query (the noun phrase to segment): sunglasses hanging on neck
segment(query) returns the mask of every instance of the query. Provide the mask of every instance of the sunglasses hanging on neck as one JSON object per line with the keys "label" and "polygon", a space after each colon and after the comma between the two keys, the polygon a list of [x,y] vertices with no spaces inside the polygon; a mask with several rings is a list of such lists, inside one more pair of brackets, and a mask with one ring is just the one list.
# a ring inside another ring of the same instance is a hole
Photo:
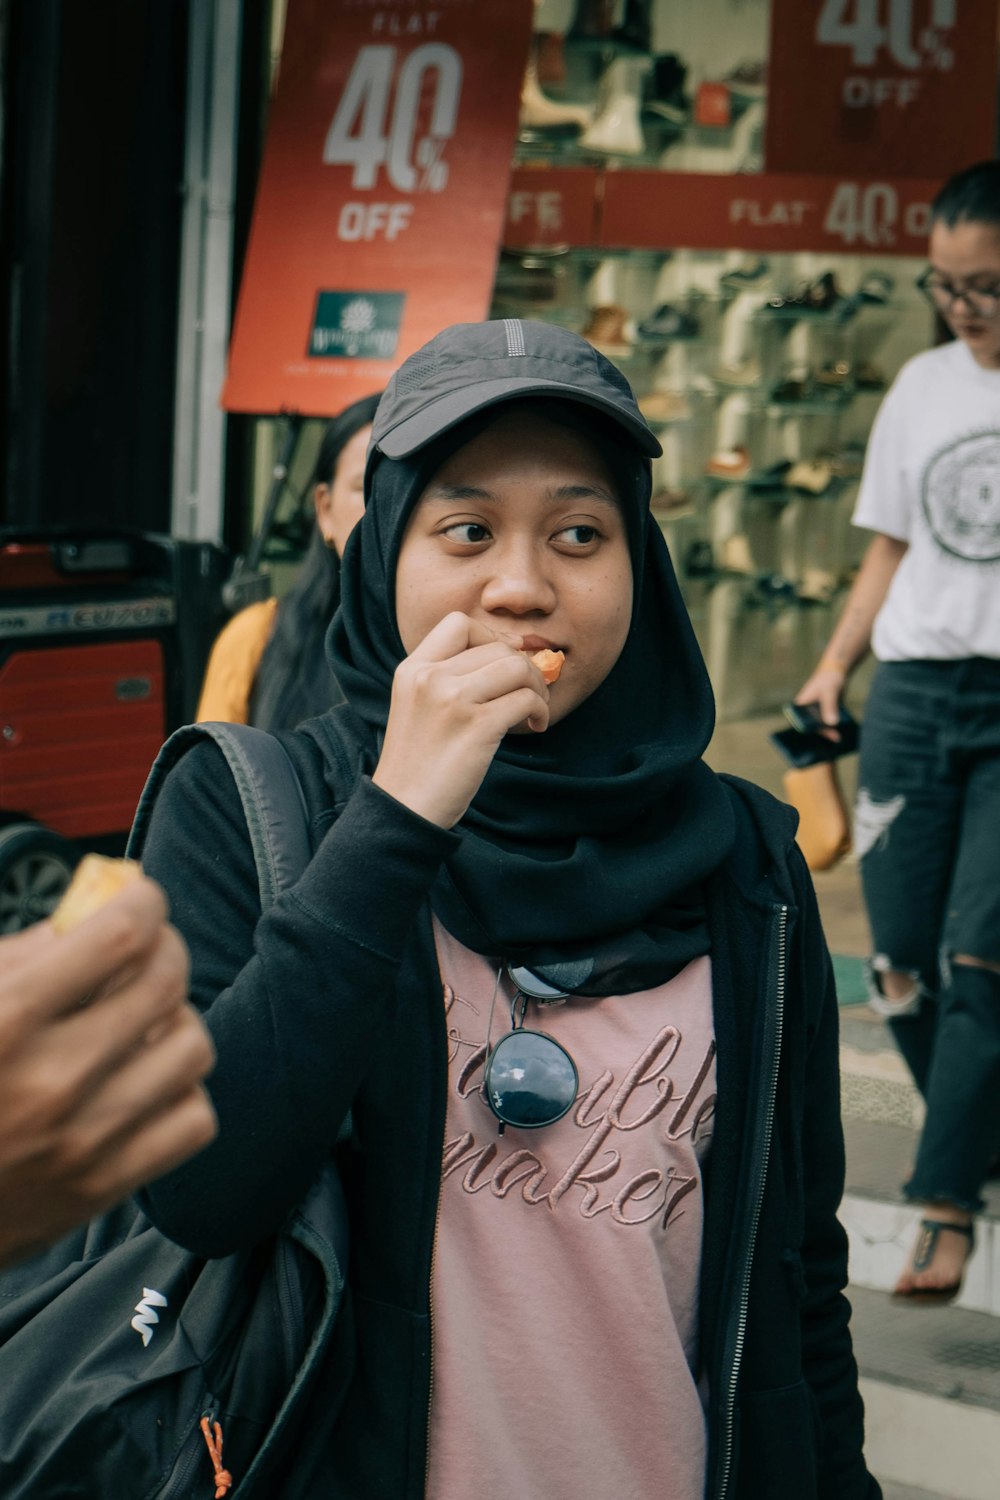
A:
{"label": "sunglasses hanging on neck", "polygon": [[570,992],[554,988],[523,967],[506,966],[506,972],[515,988],[510,1008],[511,1030],[492,1048],[490,1042],[493,1014],[505,966],[498,969],[490,1010],[482,1091],[485,1102],[499,1122],[500,1135],[507,1125],[524,1129],[537,1129],[557,1122],[572,1108],[579,1092],[579,1077],[575,1063],[565,1048],[547,1033],[524,1027],[524,1018],[529,1000],[543,1005],[564,1003]]}

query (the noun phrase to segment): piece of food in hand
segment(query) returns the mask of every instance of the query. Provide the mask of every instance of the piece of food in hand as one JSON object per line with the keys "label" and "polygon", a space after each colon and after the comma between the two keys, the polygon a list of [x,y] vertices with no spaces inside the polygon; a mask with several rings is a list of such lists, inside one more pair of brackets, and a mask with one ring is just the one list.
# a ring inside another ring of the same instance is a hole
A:
{"label": "piece of food in hand", "polygon": [[560,650],[555,651],[545,648],[532,654],[530,660],[538,668],[546,683],[551,685],[559,678],[565,659],[565,653]]}
{"label": "piece of food in hand", "polygon": [[121,890],[142,875],[141,865],[135,860],[117,859],[91,853],[84,856],[76,868],[70,884],[51,917],[52,924],[56,931],[64,933],[70,930],[95,913]]}

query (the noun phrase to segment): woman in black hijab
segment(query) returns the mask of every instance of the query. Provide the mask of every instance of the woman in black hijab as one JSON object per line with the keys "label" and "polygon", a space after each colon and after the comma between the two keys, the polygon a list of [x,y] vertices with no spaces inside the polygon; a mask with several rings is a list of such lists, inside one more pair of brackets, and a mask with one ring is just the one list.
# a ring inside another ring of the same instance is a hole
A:
{"label": "woman in black hijab", "polygon": [[[261,919],[245,829],[213,745],[192,751],[167,781],[146,855],[192,948],[194,997],[205,1010],[220,1059],[210,1086],[221,1124],[217,1143],[148,1192],[148,1210],[168,1235],[209,1255],[255,1243],[278,1225],[310,1185],[351,1110],[352,1144],[342,1155],[353,1233],[349,1301],[334,1340],[345,1390],[317,1392],[309,1433],[280,1493],[361,1500],[625,1494],[638,1500],[872,1500],[880,1491],[863,1466],[860,1400],[847,1326],[845,1238],[835,1216],[844,1180],[831,971],[790,813],[758,790],[714,776],[701,759],[714,723],[711,692],[661,535],[649,516],[650,458],[658,449],[621,374],[579,336],[544,325],[508,320],[447,329],[397,371],[376,413],[363,519],[347,546],[329,657],[347,702],[285,740],[303,782],[316,848],[306,874]],[[560,677],[548,684],[531,657],[542,648],[563,654]]]}

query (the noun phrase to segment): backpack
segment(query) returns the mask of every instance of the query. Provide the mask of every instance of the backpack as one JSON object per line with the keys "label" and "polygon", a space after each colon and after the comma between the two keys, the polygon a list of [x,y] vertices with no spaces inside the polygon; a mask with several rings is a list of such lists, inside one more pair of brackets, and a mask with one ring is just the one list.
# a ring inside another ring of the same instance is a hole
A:
{"label": "backpack", "polygon": [[[282,1470],[303,1430],[307,1406],[320,1378],[324,1414],[336,1408],[351,1375],[343,1356],[330,1357],[333,1332],[342,1304],[347,1253],[347,1213],[336,1165],[329,1159],[317,1181],[277,1234],[252,1249],[206,1261],[170,1241],[129,1201],[108,1212],[32,1260],[0,1275],[0,1495],[9,1500],[102,1500],[121,1495],[133,1500],[208,1500],[238,1495],[243,1500],[273,1500],[283,1493]],[[210,737],[223,751],[240,792],[256,862],[262,910],[298,876],[311,855],[305,801],[294,769],[280,742],[262,731],[225,723],[183,727],[162,746],[141,797],[128,847],[130,857],[141,852],[155,800],[168,771],[195,742]]]}

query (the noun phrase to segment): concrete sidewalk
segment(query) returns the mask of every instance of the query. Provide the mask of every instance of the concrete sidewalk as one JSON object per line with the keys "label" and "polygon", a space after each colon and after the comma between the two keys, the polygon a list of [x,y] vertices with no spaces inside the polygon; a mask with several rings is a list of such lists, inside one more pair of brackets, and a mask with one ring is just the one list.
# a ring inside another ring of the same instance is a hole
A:
{"label": "concrete sidewalk", "polygon": [[883,1500],[952,1500],[952,1497],[940,1493],[896,1484],[890,1481],[880,1481],[883,1493]]}

